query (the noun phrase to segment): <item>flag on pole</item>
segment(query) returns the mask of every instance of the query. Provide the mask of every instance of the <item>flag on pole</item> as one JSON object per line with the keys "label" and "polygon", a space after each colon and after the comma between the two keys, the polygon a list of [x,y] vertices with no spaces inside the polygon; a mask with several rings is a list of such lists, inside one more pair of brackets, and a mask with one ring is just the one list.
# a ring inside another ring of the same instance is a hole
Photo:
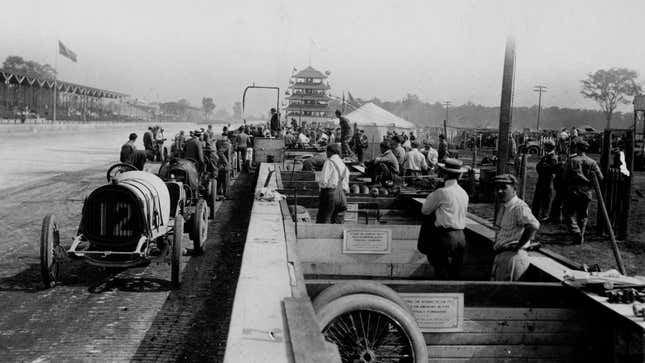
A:
{"label": "flag on pole", "polygon": [[59,47],[59,53],[65,57],[73,61],[73,62],[77,62],[77,55],[63,44],[61,41],[58,41]]}

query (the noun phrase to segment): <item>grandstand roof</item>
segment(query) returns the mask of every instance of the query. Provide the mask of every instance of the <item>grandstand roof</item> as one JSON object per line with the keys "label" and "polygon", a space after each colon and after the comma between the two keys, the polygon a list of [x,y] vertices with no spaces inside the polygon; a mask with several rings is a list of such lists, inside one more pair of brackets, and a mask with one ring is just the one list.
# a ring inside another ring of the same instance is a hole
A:
{"label": "grandstand roof", "polygon": [[128,97],[128,95],[123,93],[95,88],[58,80],[29,77],[18,73],[0,69],[0,82],[8,84],[17,84],[23,86],[35,87],[51,89],[56,85],[56,89],[61,92],[65,92],[91,96],[105,98],[121,98]]}

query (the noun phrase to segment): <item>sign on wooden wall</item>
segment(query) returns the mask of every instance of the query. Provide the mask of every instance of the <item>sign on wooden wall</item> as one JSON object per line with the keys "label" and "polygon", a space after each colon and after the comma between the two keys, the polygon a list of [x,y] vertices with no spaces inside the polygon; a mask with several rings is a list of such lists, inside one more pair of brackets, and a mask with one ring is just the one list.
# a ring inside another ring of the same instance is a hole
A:
{"label": "sign on wooden wall", "polygon": [[391,250],[392,231],[388,229],[373,229],[369,228],[361,229],[355,228],[357,229],[348,229],[343,231],[343,239],[342,254],[389,254]]}
{"label": "sign on wooden wall", "polygon": [[422,332],[458,332],[463,330],[464,304],[464,297],[463,293],[399,293],[403,299],[408,304],[412,311],[419,327]]}

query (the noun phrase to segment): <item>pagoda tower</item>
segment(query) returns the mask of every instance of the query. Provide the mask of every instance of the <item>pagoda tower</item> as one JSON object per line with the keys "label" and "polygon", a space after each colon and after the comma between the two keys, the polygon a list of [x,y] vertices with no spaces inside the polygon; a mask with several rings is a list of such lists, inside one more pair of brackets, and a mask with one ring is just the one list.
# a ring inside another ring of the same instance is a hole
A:
{"label": "pagoda tower", "polygon": [[308,123],[317,122],[328,122],[333,116],[329,104],[331,98],[328,93],[330,87],[327,80],[329,72],[322,73],[310,66],[297,72],[291,76],[289,89],[287,95],[288,104],[285,110],[286,111],[287,121],[290,125],[292,119],[296,120],[299,126],[304,122]]}

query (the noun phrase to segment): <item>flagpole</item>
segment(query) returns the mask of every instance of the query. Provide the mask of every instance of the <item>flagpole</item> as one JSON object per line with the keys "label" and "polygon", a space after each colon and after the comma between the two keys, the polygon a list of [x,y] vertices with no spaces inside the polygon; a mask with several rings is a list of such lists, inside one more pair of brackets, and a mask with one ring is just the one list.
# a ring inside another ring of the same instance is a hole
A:
{"label": "flagpole", "polygon": [[55,58],[55,72],[54,87],[53,98],[54,96],[53,103],[53,123],[57,122],[56,121],[57,95],[57,76],[58,56],[58,44],[57,46]]}

